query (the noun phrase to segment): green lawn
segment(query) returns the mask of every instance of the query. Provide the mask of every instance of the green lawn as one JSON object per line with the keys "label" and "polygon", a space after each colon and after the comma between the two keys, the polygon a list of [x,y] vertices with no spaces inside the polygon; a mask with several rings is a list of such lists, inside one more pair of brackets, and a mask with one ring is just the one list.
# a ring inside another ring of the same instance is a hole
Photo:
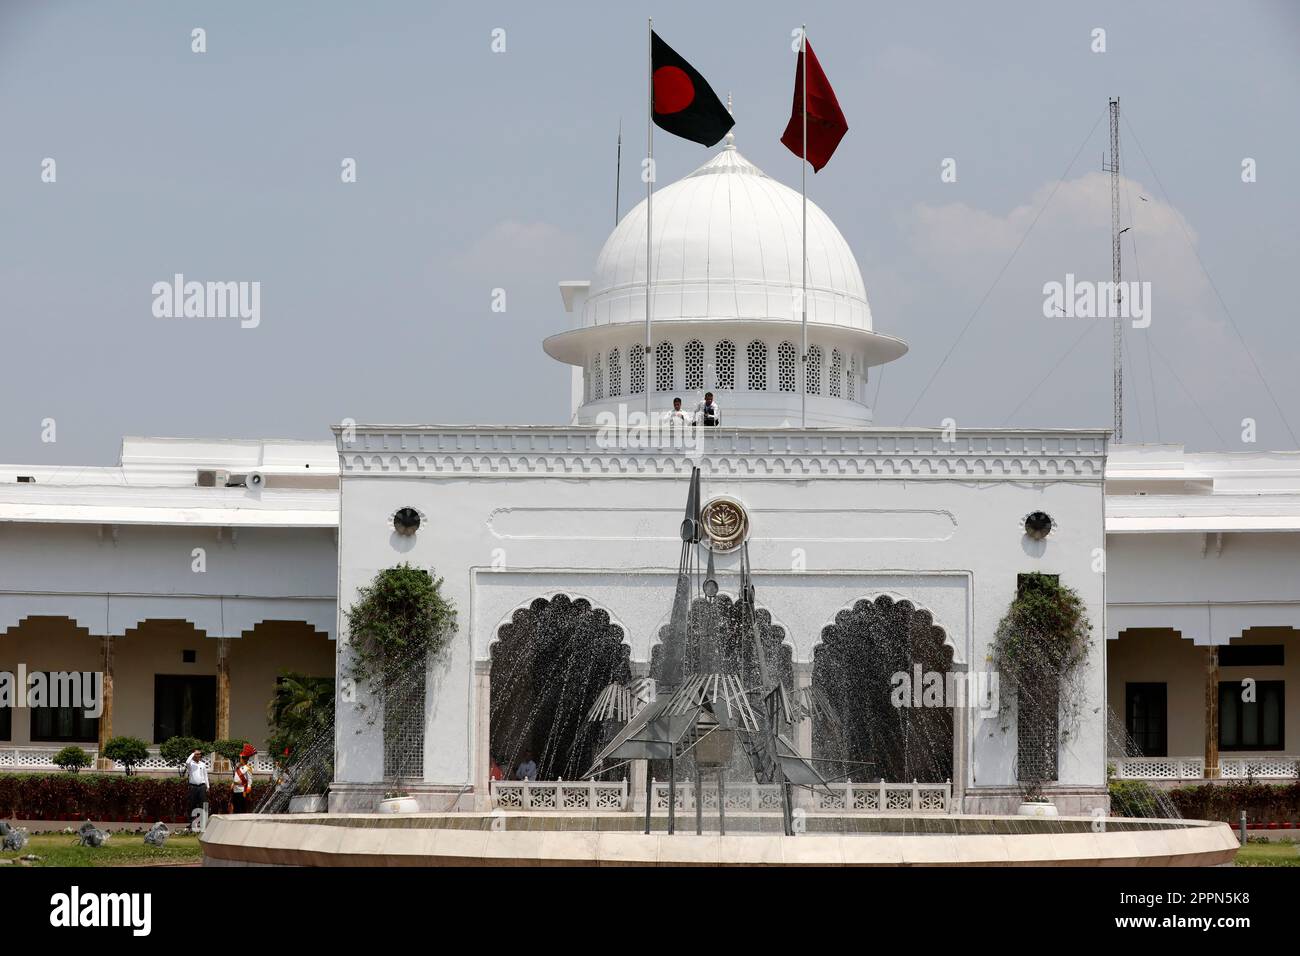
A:
{"label": "green lawn", "polygon": [[1262,843],[1248,843],[1240,849],[1236,859],[1236,866],[1300,866],[1300,844],[1274,842]]}
{"label": "green lawn", "polygon": [[[34,866],[60,867],[137,866],[155,864],[196,863],[201,860],[202,852],[197,835],[171,835],[163,849],[149,846],[143,843],[143,834],[129,833],[114,834],[105,847],[95,848],[78,846],[76,836],[57,834],[33,834],[26,848],[20,853],[6,852],[0,853],[0,859],[17,860],[20,856],[31,853],[42,858],[41,862],[30,864]],[[9,866],[0,865],[0,871],[19,868],[20,863]]]}

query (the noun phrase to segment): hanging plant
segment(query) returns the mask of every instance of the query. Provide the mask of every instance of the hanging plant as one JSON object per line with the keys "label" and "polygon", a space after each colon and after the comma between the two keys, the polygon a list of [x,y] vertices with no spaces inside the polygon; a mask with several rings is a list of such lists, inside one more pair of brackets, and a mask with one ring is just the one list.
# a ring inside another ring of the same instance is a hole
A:
{"label": "hanging plant", "polygon": [[[1058,731],[1062,740],[1074,734],[1083,697],[1079,667],[1087,659],[1091,630],[1082,599],[1074,590],[1061,584],[1055,575],[1032,573],[1021,576],[1017,595],[996,629],[991,658],[1002,686],[1016,691],[1015,695],[1001,694],[1001,713],[1004,731],[1008,725],[1010,701],[1014,697],[1023,709],[1031,698],[1056,710],[1062,721]],[[1043,800],[1042,785],[1047,778],[1034,768],[1017,768],[1025,800]]]}
{"label": "hanging plant", "polygon": [[439,654],[456,631],[456,612],[454,606],[441,592],[443,579],[434,577],[431,572],[404,563],[379,572],[369,585],[359,589],[357,599],[345,613],[349,630],[351,659],[347,673],[357,682],[366,684],[378,698],[383,699],[396,683],[414,667],[424,667],[428,657]]}

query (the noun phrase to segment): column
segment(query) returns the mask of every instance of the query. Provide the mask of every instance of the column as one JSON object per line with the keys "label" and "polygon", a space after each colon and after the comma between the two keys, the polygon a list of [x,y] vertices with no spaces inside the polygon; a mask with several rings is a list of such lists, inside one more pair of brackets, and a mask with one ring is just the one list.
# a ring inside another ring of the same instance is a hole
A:
{"label": "column", "polygon": [[475,723],[475,751],[471,769],[473,783],[474,805],[477,812],[486,812],[491,809],[490,798],[491,738],[490,733],[490,675],[491,659],[474,661],[473,668]]}
{"label": "column", "polygon": [[[793,663],[796,702],[802,706],[808,702],[813,681],[814,663],[810,661]],[[812,758],[813,738],[813,722],[810,715],[797,725],[795,744],[800,754],[808,758]]]}
{"label": "column", "polygon": [[113,637],[106,635],[101,638],[102,710],[98,725],[98,747],[99,755],[96,762],[96,770],[112,770],[116,765],[102,756],[104,750],[113,733]]}
{"label": "column", "polygon": [[974,680],[968,665],[954,665],[952,669],[957,679],[956,686],[962,688],[953,704],[953,741],[952,802],[950,808],[952,812],[963,813],[968,766],[968,743],[972,714],[986,707],[993,707],[992,698],[985,699],[977,686],[986,675],[977,673]]}
{"label": "column", "polygon": [[[230,739],[229,719],[230,715],[230,638],[218,638],[217,675],[217,697],[216,736],[218,740]],[[214,770],[229,770],[228,762],[218,756],[214,761]]]}
{"label": "column", "polygon": [[[642,760],[633,760],[630,767],[629,779],[628,810],[644,813],[645,807],[645,801],[647,762]],[[648,677],[650,667],[649,662],[630,661],[630,667],[633,678]]]}
{"label": "column", "polygon": [[1218,743],[1219,729],[1219,697],[1218,693],[1219,675],[1219,658],[1217,646],[1206,647],[1205,726],[1204,757],[1204,779],[1215,779],[1220,776]]}

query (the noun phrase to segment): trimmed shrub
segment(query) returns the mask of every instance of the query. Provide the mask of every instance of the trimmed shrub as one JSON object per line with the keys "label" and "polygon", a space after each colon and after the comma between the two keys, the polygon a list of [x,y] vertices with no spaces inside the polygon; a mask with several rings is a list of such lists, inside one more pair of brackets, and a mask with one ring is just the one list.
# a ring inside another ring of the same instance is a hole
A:
{"label": "trimmed shrub", "polygon": [[75,774],[81,769],[90,765],[91,760],[86,751],[76,745],[70,745],[60,750],[52,759],[52,763],[64,770]]}
{"label": "trimmed shrub", "polygon": [[135,766],[147,759],[148,755],[148,748],[144,741],[134,737],[124,736],[111,738],[105,745],[102,756],[123,766],[128,777],[133,774]]}
{"label": "trimmed shrub", "polygon": [[182,768],[186,761],[195,750],[199,750],[206,754],[211,752],[212,744],[188,736],[175,736],[164,742],[160,747],[160,754],[170,767]]}
{"label": "trimmed shrub", "polygon": [[243,739],[227,739],[215,741],[211,746],[213,752],[233,763],[237,762],[243,749],[250,741]]}
{"label": "trimmed shrub", "polygon": [[[130,822],[149,824],[159,821],[188,825],[188,790],[184,781],[174,778],[157,778],[108,774],[86,774],[48,773],[0,775],[0,819],[70,821],[90,819],[101,822]],[[209,787],[209,808],[213,814],[232,812],[231,783],[223,781]],[[254,804],[267,793],[268,783],[257,783],[251,796]]]}

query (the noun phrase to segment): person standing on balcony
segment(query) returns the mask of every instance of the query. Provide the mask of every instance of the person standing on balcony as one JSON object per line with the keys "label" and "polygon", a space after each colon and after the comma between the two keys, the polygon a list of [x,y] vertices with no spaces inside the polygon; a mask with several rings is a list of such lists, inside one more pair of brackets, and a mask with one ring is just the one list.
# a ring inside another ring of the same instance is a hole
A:
{"label": "person standing on balcony", "polygon": [[712,392],[707,392],[703,400],[697,404],[694,416],[694,423],[699,426],[713,427],[720,425],[720,413]]}

